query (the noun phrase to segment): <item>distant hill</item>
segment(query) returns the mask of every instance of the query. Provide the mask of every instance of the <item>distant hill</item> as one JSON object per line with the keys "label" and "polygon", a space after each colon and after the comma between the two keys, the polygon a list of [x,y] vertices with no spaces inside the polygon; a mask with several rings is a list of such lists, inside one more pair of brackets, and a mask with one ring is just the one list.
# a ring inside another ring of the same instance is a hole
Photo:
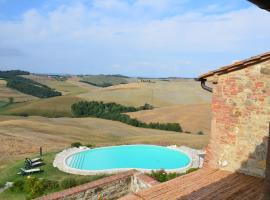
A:
{"label": "distant hill", "polygon": [[81,80],[79,81],[86,83],[99,87],[107,87],[120,84],[128,84],[127,77],[120,75],[88,75],[86,76],[80,76]]}
{"label": "distant hill", "polygon": [[61,96],[60,92],[54,90],[46,85],[44,85],[40,83],[24,77],[20,76],[21,75],[29,75],[30,73],[25,71],[15,70],[11,70],[9,71],[0,71],[0,78],[4,79],[7,83],[6,86],[10,88],[14,89],[26,94],[41,98],[47,98],[57,96]]}
{"label": "distant hill", "polygon": [[130,113],[128,114],[132,117],[147,123],[154,122],[164,123],[171,122],[180,123],[184,131],[194,133],[198,133],[199,131],[203,131],[203,133],[208,134],[210,133],[211,119],[211,103],[205,104],[198,104],[182,105],[170,106],[166,107],[158,108],[151,110],[142,111]]}

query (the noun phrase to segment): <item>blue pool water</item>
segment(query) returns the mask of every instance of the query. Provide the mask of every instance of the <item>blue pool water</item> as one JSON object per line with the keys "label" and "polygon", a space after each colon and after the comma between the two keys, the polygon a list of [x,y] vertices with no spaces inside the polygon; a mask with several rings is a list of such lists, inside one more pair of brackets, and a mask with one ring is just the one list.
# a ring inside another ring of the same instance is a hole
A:
{"label": "blue pool water", "polygon": [[190,158],[185,154],[181,152],[171,149],[165,147],[150,145],[124,145],[122,146],[116,146],[99,148],[87,150],[79,153],[74,154],[67,158],[66,162],[69,167],[82,170],[99,170],[122,169],[143,169],[150,170],[165,169],[170,170],[182,168],[187,166],[190,162]]}

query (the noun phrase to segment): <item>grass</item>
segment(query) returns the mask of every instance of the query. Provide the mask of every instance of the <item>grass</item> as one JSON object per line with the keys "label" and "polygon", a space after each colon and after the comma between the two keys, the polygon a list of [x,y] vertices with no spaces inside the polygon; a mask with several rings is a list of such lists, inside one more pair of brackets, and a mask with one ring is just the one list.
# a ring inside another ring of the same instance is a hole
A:
{"label": "grass", "polygon": [[71,83],[66,80],[58,80],[53,77],[44,76],[30,75],[26,75],[23,77],[31,79],[45,85],[49,86],[49,87],[61,92],[63,95],[72,94],[74,95],[86,92],[87,90],[77,85]]}
{"label": "grass", "polygon": [[39,147],[42,146],[45,152],[59,151],[74,142],[80,142],[84,144],[91,144],[97,146],[101,146],[125,144],[142,144],[171,145],[184,145],[195,148],[202,148],[206,146],[208,142],[208,135],[196,135],[158,130],[133,127],[122,123],[108,120],[89,118],[55,118],[33,117],[15,117],[8,116],[4,117],[0,117],[0,141],[1,146],[0,151],[0,170],[4,169],[17,160],[30,156],[39,152]]}
{"label": "grass", "polygon": [[175,122],[180,124],[184,131],[188,131],[192,133],[196,134],[201,131],[207,134],[211,133],[210,132],[211,120],[211,104],[193,104],[189,105],[181,105],[158,108],[151,110],[140,111],[138,112],[128,113],[132,118],[136,118],[141,121],[148,123],[152,122],[167,123],[171,123]]}
{"label": "grass", "polygon": [[23,102],[33,100],[38,98],[25,94],[24,94],[20,92],[7,87],[6,86],[6,81],[0,79],[0,101],[8,101],[9,96],[10,97],[13,97],[15,102]]}
{"label": "grass", "polygon": [[0,113],[4,115],[14,115],[25,116],[23,115],[29,116],[33,116],[54,117],[72,117],[71,106],[72,104],[77,102],[81,100],[80,98],[68,95],[66,96],[62,96],[45,99],[43,99],[27,102],[14,104],[0,110]]}
{"label": "grass", "polygon": [[201,89],[200,83],[193,80],[171,81],[163,81],[155,80],[155,83],[146,83],[136,82],[104,88],[100,88],[89,92],[78,95],[78,97],[88,100],[92,100],[109,102],[113,102],[128,106],[132,106],[136,107],[148,103],[157,107],[161,107],[177,105],[193,104],[197,104],[210,103],[211,99],[211,94]]}
{"label": "grass", "polygon": [[0,101],[0,108],[7,106],[9,103],[5,101]]}
{"label": "grass", "polygon": [[[76,175],[65,173],[61,171],[56,168],[54,168],[52,164],[56,153],[46,153],[42,158],[46,165],[39,167],[44,170],[44,172],[39,174],[34,174],[30,176],[34,176],[38,178],[45,178],[53,181],[57,181],[60,182],[66,178],[73,178],[77,180],[79,182],[89,182],[101,178],[105,177],[104,175],[88,176],[84,176]],[[24,160],[21,160],[10,166],[2,170],[1,169],[0,175],[1,179],[0,180],[0,185],[4,185],[6,181],[13,182],[17,180],[22,180],[26,178],[25,176],[21,176],[16,174],[19,170],[20,168],[24,166]],[[0,199],[7,199],[16,200],[25,199],[25,194],[23,193],[16,193],[8,191],[3,192],[5,193],[0,193]]]}

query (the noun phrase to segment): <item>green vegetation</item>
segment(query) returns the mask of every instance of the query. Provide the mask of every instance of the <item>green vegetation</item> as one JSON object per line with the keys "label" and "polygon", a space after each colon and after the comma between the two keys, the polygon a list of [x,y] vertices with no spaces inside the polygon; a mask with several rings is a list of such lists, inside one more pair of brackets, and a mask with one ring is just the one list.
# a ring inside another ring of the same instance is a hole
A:
{"label": "green vegetation", "polygon": [[4,79],[20,75],[29,75],[30,73],[25,71],[17,70],[12,70],[8,71],[0,71],[0,78],[3,78]]}
{"label": "green vegetation", "polygon": [[31,175],[30,177],[20,176],[16,174],[20,168],[24,166],[24,161],[19,161],[5,169],[0,171],[0,178],[1,176],[0,185],[3,185],[7,182],[14,182],[14,186],[6,191],[0,194],[0,199],[13,200],[18,200],[31,199],[42,195],[61,190],[89,182],[105,177],[105,175],[87,176],[82,176],[70,174],[65,173],[52,166],[52,163],[56,153],[47,153],[42,158],[46,164],[40,168],[44,170],[43,173]]}
{"label": "green vegetation", "polygon": [[149,105],[137,108],[133,107],[127,107],[119,104],[113,103],[106,103],[94,101],[88,102],[84,101],[80,101],[80,102],[73,104],[71,108],[73,113],[75,117],[94,117],[116,121],[119,121],[126,124],[137,127],[148,128],[171,131],[182,132],[182,129],[179,123],[150,123],[148,124],[132,118],[128,115],[122,113],[131,112],[135,112],[144,109],[149,108]]}
{"label": "green vegetation", "polygon": [[81,76],[81,78],[80,82],[82,82],[99,87],[107,87],[120,84],[126,84],[129,82],[126,79],[127,77],[120,75],[90,75],[88,76]]}
{"label": "green vegetation", "polygon": [[85,146],[89,148],[93,148],[96,146],[93,144],[83,144],[79,142],[75,142],[71,144],[71,147],[77,147],[77,148],[81,146]]}
{"label": "green vegetation", "polygon": [[18,90],[19,91],[23,93],[27,94],[41,98],[47,98],[57,96],[61,96],[60,92],[54,90],[47,86],[37,82],[30,79],[25,78],[18,75],[27,75],[31,74],[28,72],[17,70],[12,70],[10,71],[0,71],[0,77],[6,80],[7,82],[7,87]]}
{"label": "green vegetation", "polygon": [[4,101],[0,101],[0,108],[7,107],[5,106],[9,105],[9,102]]}
{"label": "green vegetation", "polygon": [[14,102],[14,98],[13,97],[9,97],[8,100],[9,101],[0,101],[0,109],[2,110],[4,108],[8,107],[8,106],[13,104]]}
{"label": "green vegetation", "polygon": [[56,75],[52,75],[51,77],[58,81],[65,81],[70,77],[68,76],[64,76]]}
{"label": "green vegetation", "polygon": [[167,173],[165,170],[161,169],[163,170],[152,171],[150,175],[152,177],[156,180],[160,182],[165,182],[180,176],[193,172],[199,169],[196,168],[192,168],[188,169],[185,173]]}
{"label": "green vegetation", "polygon": [[202,131],[200,131],[196,134],[200,135],[204,135],[204,132]]}
{"label": "green vegetation", "polygon": [[71,144],[71,147],[77,147],[77,148],[83,145],[81,144],[83,143],[77,142],[75,142]]}

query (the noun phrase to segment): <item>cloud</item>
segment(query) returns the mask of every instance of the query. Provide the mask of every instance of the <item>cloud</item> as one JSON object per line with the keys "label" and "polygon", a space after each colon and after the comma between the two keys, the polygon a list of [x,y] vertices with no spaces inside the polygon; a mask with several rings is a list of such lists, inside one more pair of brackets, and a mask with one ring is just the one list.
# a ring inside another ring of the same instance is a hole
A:
{"label": "cloud", "polygon": [[220,13],[213,13],[217,6],[210,7],[209,12],[198,10],[176,13],[175,8],[181,9],[187,1],[163,0],[139,0],[135,1],[111,0],[93,0],[90,5],[82,1],[69,4],[61,4],[54,9],[44,13],[37,9],[32,9],[22,14],[21,19],[16,21],[0,21],[0,40],[2,45],[22,50],[29,56],[10,59],[0,60],[0,65],[32,66],[28,70],[39,72],[93,73],[124,73],[130,75],[163,76],[176,76],[178,71],[180,76],[195,76],[210,69],[209,67],[203,68],[201,67],[225,64],[230,60],[240,59],[236,56],[245,56],[267,50],[270,39],[270,27],[265,25],[270,22],[270,15],[265,11],[252,7]]}
{"label": "cloud", "polygon": [[24,53],[20,50],[15,48],[1,47],[0,45],[0,57],[11,57],[24,56]]}

